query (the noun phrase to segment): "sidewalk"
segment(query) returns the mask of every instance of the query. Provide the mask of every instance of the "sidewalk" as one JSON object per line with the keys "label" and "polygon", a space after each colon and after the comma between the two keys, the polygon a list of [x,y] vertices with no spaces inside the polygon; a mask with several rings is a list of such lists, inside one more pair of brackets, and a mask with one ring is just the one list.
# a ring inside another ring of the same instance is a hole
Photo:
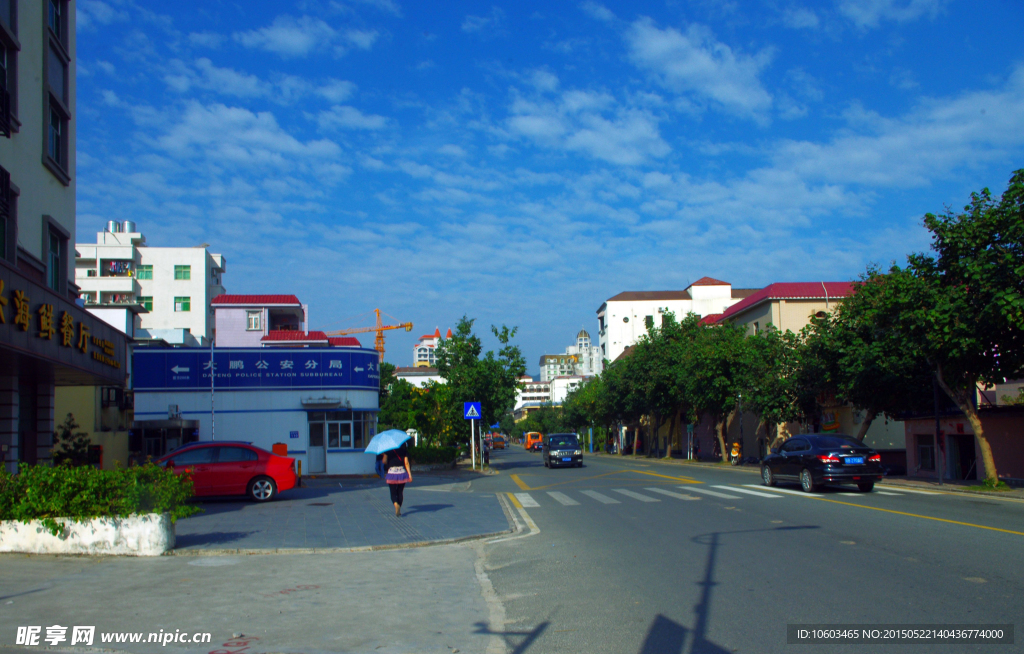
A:
{"label": "sidewalk", "polygon": [[[941,487],[937,480],[929,478],[917,478],[902,476],[892,476],[884,479],[880,484],[889,486],[941,492],[948,492],[1018,500],[1024,501],[1024,488],[1014,488],[1008,491],[976,490],[970,487],[981,485],[979,481],[945,480]],[[742,465],[734,466],[720,463],[671,458],[670,459],[647,457],[642,455],[634,459],[631,455],[620,456],[596,452],[589,456],[659,464],[699,468],[706,468],[724,471],[743,472],[760,475],[760,467],[752,465]]]}
{"label": "sidewalk", "polygon": [[291,553],[410,547],[480,538],[510,532],[514,525],[495,493],[468,493],[472,481],[480,475],[414,472],[414,482],[406,487],[402,518],[396,518],[387,485],[373,477],[328,477],[306,478],[302,487],[283,493],[277,500],[264,504],[233,500],[210,500],[199,503],[204,513],[176,522],[176,555]]}

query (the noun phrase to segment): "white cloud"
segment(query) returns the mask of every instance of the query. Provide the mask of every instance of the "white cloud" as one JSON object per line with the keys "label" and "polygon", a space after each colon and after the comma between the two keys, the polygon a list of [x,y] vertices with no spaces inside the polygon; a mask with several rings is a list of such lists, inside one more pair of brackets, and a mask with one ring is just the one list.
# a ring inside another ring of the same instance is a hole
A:
{"label": "white cloud", "polygon": [[341,105],[334,105],[330,110],[321,112],[315,117],[320,128],[326,130],[339,128],[345,129],[378,130],[388,126],[388,118],[378,115],[364,114],[354,107]]}
{"label": "white cloud", "polygon": [[839,11],[856,25],[861,28],[870,28],[877,27],[884,19],[896,22],[905,22],[918,19],[923,16],[934,18],[943,10],[949,0],[839,0],[838,5]]}
{"label": "white cloud", "polygon": [[611,22],[616,19],[615,14],[602,4],[588,0],[580,4],[580,9],[593,18],[606,22]]}
{"label": "white cloud", "polygon": [[401,17],[402,15],[401,7],[397,3],[392,0],[352,0],[358,3],[371,6],[383,12],[391,14],[397,17]]}
{"label": "white cloud", "polygon": [[100,0],[79,0],[76,6],[76,24],[78,28],[87,29],[93,28],[99,25],[106,25],[118,21],[124,21],[128,19],[128,13],[122,10],[116,9],[109,4]]}
{"label": "white cloud", "polygon": [[512,134],[529,139],[545,147],[583,153],[597,159],[620,165],[635,165],[667,155],[671,148],[661,139],[656,118],[646,110],[615,106],[614,98],[607,94],[588,91],[570,90],[558,97],[557,101],[531,100],[518,96],[513,101],[506,124]]}
{"label": "white cloud", "polygon": [[286,57],[301,57],[333,45],[334,54],[341,55],[351,48],[366,50],[371,48],[379,36],[376,31],[351,29],[342,32],[334,29],[322,19],[306,16],[297,18],[286,15],[276,17],[270,26],[254,30],[234,34],[235,40],[246,47],[265,50]]}
{"label": "white cloud", "polygon": [[840,135],[828,142],[786,141],[774,146],[776,166],[796,172],[802,179],[879,187],[904,187],[925,185],[958,169],[1004,160],[1009,164],[1013,153],[1024,145],[1024,66],[1018,66],[1001,89],[969,92],[952,99],[923,99],[913,111],[900,118],[890,119],[854,108],[846,115],[862,133]]}
{"label": "white cloud", "polygon": [[804,7],[793,7],[786,9],[783,13],[783,23],[788,27],[795,29],[817,29],[820,25],[820,21],[816,13]]}
{"label": "white cloud", "polygon": [[188,39],[191,45],[198,47],[213,48],[217,48],[221,46],[226,39],[225,35],[207,31],[205,32],[193,32],[188,35]]}
{"label": "white cloud", "polygon": [[492,33],[499,28],[504,21],[505,15],[503,11],[494,5],[491,10],[490,14],[486,16],[481,16],[467,15],[463,21],[461,28],[464,32],[471,33],[480,33],[487,32]]}
{"label": "white cloud", "polygon": [[641,18],[631,25],[625,35],[631,59],[635,65],[651,73],[662,86],[679,93],[691,94],[703,101],[709,101],[738,116],[762,118],[772,104],[772,97],[760,82],[759,75],[771,59],[771,51],[763,51],[753,56],[736,53],[727,45],[718,41],[708,28],[692,23],[684,33],[672,28],[659,29],[650,18]]}
{"label": "white cloud", "polygon": [[188,103],[180,120],[155,140],[157,146],[178,158],[192,159],[198,157],[245,167],[269,165],[287,167],[333,159],[341,153],[337,144],[327,140],[300,141],[279,126],[275,117],[269,112],[256,113],[246,109],[218,104],[204,105],[194,101]]}
{"label": "white cloud", "polygon": [[904,90],[911,90],[916,88],[920,85],[914,78],[913,73],[908,69],[900,67],[895,67],[892,72],[889,79],[889,83],[894,87]]}
{"label": "white cloud", "polygon": [[332,102],[337,103],[343,102],[352,96],[356,89],[356,85],[352,82],[331,78],[317,85],[316,91],[319,95]]}
{"label": "white cloud", "polygon": [[452,144],[446,144],[438,148],[437,152],[447,156],[459,158],[463,158],[467,156],[466,151],[460,146]]}

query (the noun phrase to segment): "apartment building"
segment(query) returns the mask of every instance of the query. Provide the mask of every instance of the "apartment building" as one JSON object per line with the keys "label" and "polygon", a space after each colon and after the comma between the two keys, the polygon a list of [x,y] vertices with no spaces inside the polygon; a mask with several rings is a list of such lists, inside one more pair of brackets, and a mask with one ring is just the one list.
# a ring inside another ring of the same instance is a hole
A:
{"label": "apartment building", "polygon": [[210,253],[206,244],[193,247],[149,247],[144,236],[133,221],[109,221],[105,230],[98,233],[96,244],[78,244],[76,253],[75,278],[87,307],[102,307],[132,304],[145,308],[138,316],[136,339],[160,341],[179,346],[206,346],[214,336],[215,326],[212,299],[224,293],[223,276],[227,268],[223,255]]}
{"label": "apartment building", "polygon": [[575,344],[567,347],[564,354],[558,355],[541,355],[540,360],[540,381],[550,381],[560,376],[579,376],[586,377],[599,375],[603,369],[603,360],[600,347],[592,345],[590,335],[585,329],[581,329],[576,338]]}
{"label": "apartment building", "polygon": [[[432,368],[436,367],[437,359],[436,352],[441,340],[441,334],[439,328],[436,328],[434,333],[421,336],[413,347],[414,363],[414,367],[428,367]],[[445,338],[452,338],[452,332],[450,328],[447,331]]]}
{"label": "apartment building", "polygon": [[70,265],[76,227],[75,73],[76,69],[75,0],[0,0],[0,457],[8,471],[16,472],[19,465],[49,461],[55,424],[54,394],[56,386],[124,386],[127,368],[126,335],[81,308]]}
{"label": "apartment building", "polygon": [[671,312],[680,320],[691,312],[703,317],[722,313],[728,308],[755,293],[760,289],[733,289],[730,283],[704,276],[681,291],[626,291],[610,298],[598,308],[599,334],[599,345],[602,358],[613,362],[628,347],[637,343],[641,337],[647,333],[648,326],[660,326],[664,315]]}

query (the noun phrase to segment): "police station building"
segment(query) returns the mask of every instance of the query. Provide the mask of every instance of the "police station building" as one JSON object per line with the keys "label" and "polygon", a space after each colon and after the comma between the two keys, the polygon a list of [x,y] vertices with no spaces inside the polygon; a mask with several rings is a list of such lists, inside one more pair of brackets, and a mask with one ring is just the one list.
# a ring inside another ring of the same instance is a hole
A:
{"label": "police station building", "polygon": [[[379,380],[379,352],[361,347],[333,347],[329,346],[228,348],[137,348],[134,353],[135,426],[130,437],[130,450],[143,457],[156,456],[192,440],[243,440],[270,451],[275,443],[286,443],[288,454],[300,461],[303,474],[372,474],[375,456],[363,450],[376,432]],[[305,332],[306,340],[315,332]]]}

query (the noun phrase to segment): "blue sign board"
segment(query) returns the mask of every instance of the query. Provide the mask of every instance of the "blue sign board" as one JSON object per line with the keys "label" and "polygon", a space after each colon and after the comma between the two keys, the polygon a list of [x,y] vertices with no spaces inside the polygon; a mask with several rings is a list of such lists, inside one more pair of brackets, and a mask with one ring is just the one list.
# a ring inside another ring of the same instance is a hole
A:
{"label": "blue sign board", "polygon": [[204,390],[210,388],[212,375],[215,390],[271,390],[310,389],[314,390],[349,389],[379,390],[379,355],[374,349],[350,348],[216,348],[211,362],[210,349],[190,348],[136,348],[133,354],[133,387],[138,391]]}
{"label": "blue sign board", "polygon": [[477,420],[482,418],[481,406],[481,402],[464,402],[464,419]]}
{"label": "blue sign board", "polygon": [[295,439],[299,438],[299,432],[297,431],[290,431],[289,436],[291,439]]}

